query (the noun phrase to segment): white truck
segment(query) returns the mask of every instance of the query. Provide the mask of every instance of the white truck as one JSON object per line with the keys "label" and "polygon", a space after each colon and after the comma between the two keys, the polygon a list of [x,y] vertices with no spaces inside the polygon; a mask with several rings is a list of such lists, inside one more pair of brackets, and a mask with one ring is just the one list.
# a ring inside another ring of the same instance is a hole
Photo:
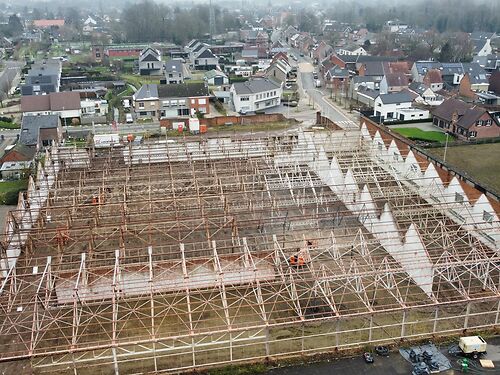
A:
{"label": "white truck", "polygon": [[321,80],[317,79],[316,81],[315,79],[315,87],[316,87],[318,88],[322,86]]}
{"label": "white truck", "polygon": [[461,337],[459,341],[459,347],[464,355],[469,356],[476,359],[482,354],[486,353],[487,344],[485,340],[480,336],[470,336],[466,337]]}

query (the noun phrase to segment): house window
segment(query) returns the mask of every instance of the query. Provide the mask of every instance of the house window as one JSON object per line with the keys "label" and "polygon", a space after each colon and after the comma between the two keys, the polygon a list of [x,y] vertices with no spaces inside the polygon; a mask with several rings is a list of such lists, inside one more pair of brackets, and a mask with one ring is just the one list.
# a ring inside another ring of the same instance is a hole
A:
{"label": "house window", "polygon": [[144,102],[140,102],[139,104],[139,108],[142,109],[144,109],[145,105],[144,106]]}
{"label": "house window", "polygon": [[487,120],[486,121],[486,126],[491,126],[492,125],[492,121],[493,120],[489,119]]}
{"label": "house window", "polygon": [[163,106],[168,107],[170,105],[170,101],[168,100],[166,100],[162,102],[162,104]]}
{"label": "house window", "polygon": [[478,120],[476,124],[477,124],[478,127],[483,125],[483,121],[482,120]]}
{"label": "house window", "polygon": [[171,73],[170,72],[168,76],[170,77],[168,78],[173,78],[173,74]]}
{"label": "house window", "polygon": [[243,96],[245,97],[241,97],[240,100],[241,101],[249,101],[249,97],[247,96]]}
{"label": "house window", "polygon": [[177,106],[178,102],[177,100],[171,100],[171,105],[173,106]]}
{"label": "house window", "polygon": [[198,104],[203,105],[207,104],[206,103],[206,99],[204,98],[202,99],[198,99]]}
{"label": "house window", "polygon": [[461,194],[457,192],[455,194],[455,202],[459,203],[463,203],[464,200],[464,196]]}
{"label": "house window", "polygon": [[147,116],[147,112],[143,111],[142,111],[138,113],[140,114],[138,115],[143,116]]}
{"label": "house window", "polygon": [[470,137],[473,138],[477,136],[477,132],[475,131],[470,131],[469,134]]}
{"label": "house window", "polygon": [[150,102],[150,106],[153,107],[155,106],[155,102]]}
{"label": "house window", "polygon": [[493,215],[490,213],[486,211],[483,211],[483,221],[490,223],[492,223],[493,219]]}
{"label": "house window", "polygon": [[191,104],[196,104],[196,100],[195,99],[191,99]]}
{"label": "house window", "polygon": [[179,106],[187,104],[186,103],[184,99],[180,100],[178,100],[178,104]]}

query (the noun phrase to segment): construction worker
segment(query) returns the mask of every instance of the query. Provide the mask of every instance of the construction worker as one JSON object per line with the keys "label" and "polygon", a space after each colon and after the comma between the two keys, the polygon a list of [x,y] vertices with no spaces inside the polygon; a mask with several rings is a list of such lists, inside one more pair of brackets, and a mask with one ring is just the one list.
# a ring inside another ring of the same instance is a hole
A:
{"label": "construction worker", "polygon": [[292,266],[296,266],[298,263],[298,256],[295,254],[290,257],[290,265]]}

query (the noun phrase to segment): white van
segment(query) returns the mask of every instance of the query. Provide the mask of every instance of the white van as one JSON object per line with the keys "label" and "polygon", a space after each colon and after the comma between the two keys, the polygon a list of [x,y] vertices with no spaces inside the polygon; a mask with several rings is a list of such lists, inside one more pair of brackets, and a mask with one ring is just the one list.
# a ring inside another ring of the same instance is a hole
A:
{"label": "white van", "polygon": [[126,123],[133,123],[134,121],[132,115],[133,114],[127,113],[126,116]]}

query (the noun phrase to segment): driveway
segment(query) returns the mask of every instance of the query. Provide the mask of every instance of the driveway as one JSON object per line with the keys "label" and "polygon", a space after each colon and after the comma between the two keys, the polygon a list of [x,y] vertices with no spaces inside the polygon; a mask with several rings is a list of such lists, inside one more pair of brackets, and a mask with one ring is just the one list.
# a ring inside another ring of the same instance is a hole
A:
{"label": "driveway", "polygon": [[420,123],[403,124],[391,125],[387,126],[392,129],[407,128],[417,128],[423,131],[436,131],[444,133],[443,129],[436,126],[431,122],[418,122]]}

